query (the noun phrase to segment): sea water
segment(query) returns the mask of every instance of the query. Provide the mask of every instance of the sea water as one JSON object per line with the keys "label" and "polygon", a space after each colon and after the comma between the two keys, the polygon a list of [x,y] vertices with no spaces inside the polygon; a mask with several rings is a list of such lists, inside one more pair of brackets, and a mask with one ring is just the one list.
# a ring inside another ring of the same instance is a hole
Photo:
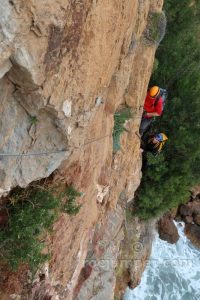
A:
{"label": "sea water", "polygon": [[123,298],[123,300],[193,300],[200,300],[200,251],[194,247],[184,234],[184,227],[182,223],[176,223],[180,237],[176,244],[170,244],[160,239],[157,235],[153,243],[152,252],[148,263],[144,273],[143,274],[140,285],[133,290],[127,289]]}

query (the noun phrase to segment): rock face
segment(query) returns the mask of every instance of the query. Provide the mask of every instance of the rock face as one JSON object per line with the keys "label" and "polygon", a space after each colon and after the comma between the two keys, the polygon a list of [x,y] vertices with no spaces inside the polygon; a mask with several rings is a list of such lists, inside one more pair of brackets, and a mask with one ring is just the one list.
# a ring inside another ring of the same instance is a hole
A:
{"label": "rock face", "polygon": [[103,223],[97,224],[94,233],[93,238],[89,244],[87,257],[86,258],[85,265],[81,271],[75,290],[74,295],[74,299],[80,300],[85,299],[100,299],[113,299],[113,288],[115,285],[115,269],[120,243],[123,237],[123,229],[124,213],[122,208],[119,204],[116,209],[109,213],[108,214]]}
{"label": "rock face", "polygon": [[186,224],[185,229],[185,233],[190,240],[196,247],[200,249],[200,226],[199,226],[195,224]]}
{"label": "rock face", "polygon": [[[52,258],[45,274],[45,280],[38,279],[28,297],[24,292],[24,282],[17,288],[17,293],[23,295],[22,299],[45,299],[47,289],[50,299],[72,299],[81,275],[86,278],[90,272],[98,287],[99,294],[104,296],[103,285],[100,292],[97,273],[93,273],[85,264],[85,260],[88,256],[88,247],[95,237],[94,226],[101,223],[102,235],[106,234],[106,220],[115,213],[119,196],[124,191],[127,201],[131,200],[140,182],[141,174],[141,160],[140,141],[137,134],[142,112],[142,107],[150,77],[156,48],[143,43],[142,34],[145,30],[149,11],[161,11],[163,0],[138,1],[121,0],[100,1],[88,0],[58,0],[53,2],[49,0],[11,0],[0,0],[0,136],[0,194],[3,195],[17,185],[24,187],[34,180],[47,177],[55,170],[54,183],[73,184],[83,195],[80,201],[82,205],[80,213],[75,217],[62,215],[54,227],[54,232],[49,241],[52,252]],[[121,150],[114,154],[112,137],[113,125],[113,115],[123,105],[129,105],[133,112],[133,118],[126,123],[127,131],[121,137]],[[117,238],[112,231],[110,237],[115,239],[115,254],[123,236],[120,232]],[[84,280],[89,290],[93,282]],[[114,272],[113,266],[107,275],[109,279]],[[84,292],[84,286],[78,287],[81,296]],[[113,280],[106,288],[107,292],[114,284]],[[95,299],[90,290],[87,294]],[[102,255],[107,255],[108,248]],[[93,255],[98,255],[93,249]],[[118,223],[116,230],[121,227]],[[21,156],[15,154],[27,154]],[[12,293],[16,292],[13,288]]]}
{"label": "rock face", "polygon": [[167,214],[161,218],[158,223],[158,229],[159,237],[164,240],[168,242],[169,243],[173,244],[177,242],[179,238],[178,230],[177,229],[173,221],[173,218],[171,214]]}
{"label": "rock face", "polygon": [[200,202],[199,198],[200,190],[199,186],[197,186],[191,190],[191,199],[185,204],[180,206],[179,208],[179,212],[178,212],[181,219],[186,223],[185,228],[185,234],[196,247],[200,248]]}
{"label": "rock face", "polygon": [[200,215],[200,201],[198,200],[190,202],[189,202],[185,205],[181,205],[181,206],[179,210],[180,215],[184,217],[185,216]]}
{"label": "rock face", "polygon": [[[0,145],[1,153],[8,154],[48,152],[48,155],[18,157],[12,156],[1,156],[1,193],[6,192],[16,185],[25,186],[30,182],[49,175],[54,170],[67,158],[75,146],[79,146],[88,139],[100,137],[105,134],[111,135],[113,114],[121,103],[126,102],[135,108],[137,119],[135,127],[139,122],[138,108],[144,98],[153,60],[155,50],[151,48],[146,48],[139,43],[139,39],[146,25],[146,19],[150,6],[137,1],[133,3],[123,0],[120,5],[113,2],[98,3],[94,1],[57,1],[53,6],[49,0],[42,1],[34,0],[28,2],[21,0],[8,1],[0,0],[0,7],[1,40],[0,49],[1,53],[0,60],[1,81],[0,85],[1,103],[1,134]],[[103,99],[99,106],[95,100],[99,98]],[[102,144],[110,142],[109,138],[101,141]],[[67,150],[66,152],[50,153],[57,150]],[[105,5],[106,13],[101,9]],[[156,1],[150,1],[152,6]],[[144,69],[146,73],[144,78]]]}
{"label": "rock face", "polygon": [[199,199],[200,197],[200,186],[196,186],[192,188],[191,191],[191,198],[194,199]]}
{"label": "rock face", "polygon": [[151,253],[152,242],[154,238],[155,230],[155,220],[146,222],[143,222],[137,218],[135,218],[131,215],[129,210],[126,210],[125,224],[124,229],[124,238],[122,241],[120,249],[116,266],[116,276],[115,295],[117,299],[122,299],[123,294],[128,284],[131,282],[131,288],[135,288],[139,283]]}

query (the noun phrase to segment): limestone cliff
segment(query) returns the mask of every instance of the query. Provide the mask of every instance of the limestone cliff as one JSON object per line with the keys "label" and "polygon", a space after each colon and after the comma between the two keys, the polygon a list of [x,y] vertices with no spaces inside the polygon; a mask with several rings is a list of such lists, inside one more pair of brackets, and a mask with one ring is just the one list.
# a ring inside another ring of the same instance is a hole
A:
{"label": "limestone cliff", "polygon": [[[156,47],[144,43],[142,35],[146,27],[149,11],[161,11],[163,0],[108,0],[42,0],[0,0],[0,167],[0,192],[3,196],[16,186],[26,187],[30,182],[47,177],[54,172],[53,181],[65,184],[72,184],[84,194],[80,200],[82,207],[76,218],[62,215],[55,225],[53,234],[50,238],[52,257],[44,272],[44,280],[36,280],[32,288],[27,291],[26,277],[19,274],[4,276],[4,289],[0,298],[13,299],[113,299],[115,280],[114,271],[120,243],[123,238],[124,210],[118,201],[123,191],[126,201],[132,200],[141,178],[141,160],[140,141],[137,134],[142,112],[142,107],[152,69]],[[114,154],[112,137],[114,113],[123,105],[128,105],[133,110],[133,118],[126,123],[127,130],[121,137],[121,150]],[[110,250],[114,256],[108,272],[98,267],[102,259]],[[97,261],[97,268],[87,267],[88,258]],[[99,272],[106,275],[99,283]],[[105,244],[102,251],[100,243]],[[11,283],[15,277],[15,284]]]}
{"label": "limestone cliff", "polygon": [[181,221],[185,222],[185,233],[188,238],[193,244],[195,246],[200,249],[200,187],[196,185],[191,191],[191,196],[189,200],[186,204],[180,206],[178,210],[176,218]]}

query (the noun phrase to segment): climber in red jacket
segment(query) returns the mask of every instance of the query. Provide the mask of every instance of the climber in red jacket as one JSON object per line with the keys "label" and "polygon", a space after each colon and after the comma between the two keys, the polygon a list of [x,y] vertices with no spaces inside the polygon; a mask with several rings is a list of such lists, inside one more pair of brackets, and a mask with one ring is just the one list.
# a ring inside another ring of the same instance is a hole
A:
{"label": "climber in red jacket", "polygon": [[140,135],[142,136],[146,130],[147,130],[151,123],[153,119],[153,117],[156,117],[161,116],[163,109],[163,100],[161,95],[160,94],[160,89],[158,86],[154,86],[152,87],[151,87],[146,96],[144,106],[144,110],[140,127]]}

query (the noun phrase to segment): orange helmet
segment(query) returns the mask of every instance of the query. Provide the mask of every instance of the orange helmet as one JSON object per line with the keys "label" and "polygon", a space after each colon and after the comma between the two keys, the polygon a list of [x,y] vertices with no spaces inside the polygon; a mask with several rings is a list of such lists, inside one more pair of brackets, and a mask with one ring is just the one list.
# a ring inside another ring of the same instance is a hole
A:
{"label": "orange helmet", "polygon": [[150,97],[154,98],[158,96],[160,92],[160,88],[158,86],[154,86],[150,88],[149,93]]}

